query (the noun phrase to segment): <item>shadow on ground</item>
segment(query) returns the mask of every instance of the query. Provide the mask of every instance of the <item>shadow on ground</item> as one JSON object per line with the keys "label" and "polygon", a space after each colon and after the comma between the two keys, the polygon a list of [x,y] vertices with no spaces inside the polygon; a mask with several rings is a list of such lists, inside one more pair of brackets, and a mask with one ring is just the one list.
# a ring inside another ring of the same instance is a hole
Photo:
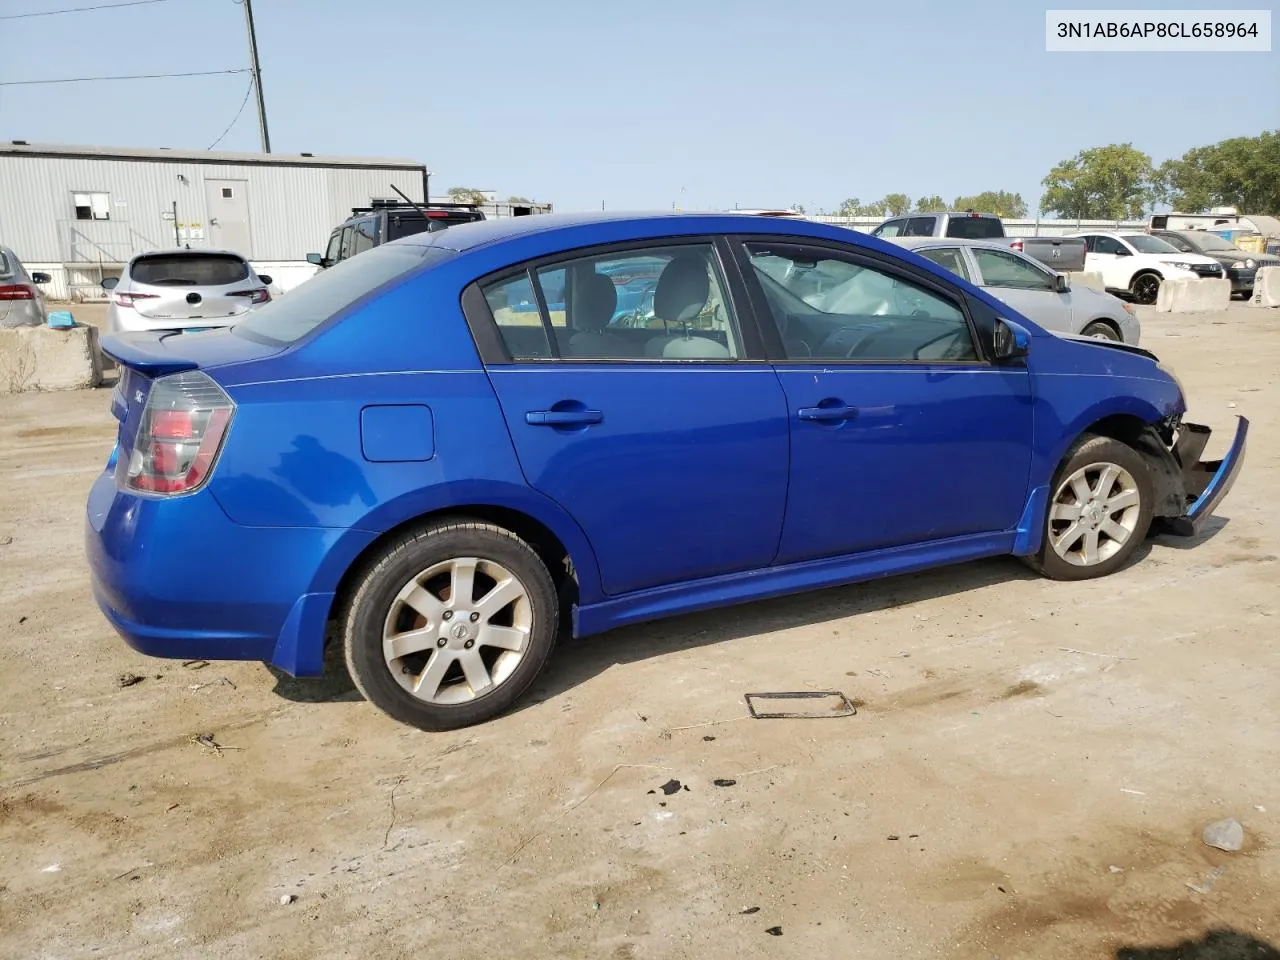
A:
{"label": "shadow on ground", "polygon": [[1115,954],[1116,960],[1280,960],[1280,951],[1271,945],[1252,936],[1235,930],[1214,930],[1195,940],[1186,940],[1174,945],[1165,947],[1121,947]]}

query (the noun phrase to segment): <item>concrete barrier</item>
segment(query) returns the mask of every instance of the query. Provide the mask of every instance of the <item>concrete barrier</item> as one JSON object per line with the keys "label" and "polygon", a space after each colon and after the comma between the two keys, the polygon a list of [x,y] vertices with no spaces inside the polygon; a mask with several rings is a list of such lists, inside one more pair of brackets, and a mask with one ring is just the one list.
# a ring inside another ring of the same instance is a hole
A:
{"label": "concrete barrier", "polygon": [[79,324],[69,329],[54,329],[44,326],[35,326],[0,329],[0,394],[34,391],[64,390],[95,387],[102,381],[102,360],[98,342],[98,332],[95,327]]}
{"label": "concrete barrier", "polygon": [[1102,274],[1094,271],[1085,271],[1081,272],[1065,272],[1069,278],[1073,287],[1079,286],[1095,290],[1099,292],[1106,292],[1105,285]]}
{"label": "concrete barrier", "polygon": [[1252,305],[1266,307],[1280,307],[1280,267],[1262,267],[1257,271],[1252,299]]}
{"label": "concrete barrier", "polygon": [[1160,286],[1155,306],[1157,313],[1192,313],[1227,309],[1230,301],[1231,283],[1226,279],[1215,279],[1182,278],[1164,280]]}

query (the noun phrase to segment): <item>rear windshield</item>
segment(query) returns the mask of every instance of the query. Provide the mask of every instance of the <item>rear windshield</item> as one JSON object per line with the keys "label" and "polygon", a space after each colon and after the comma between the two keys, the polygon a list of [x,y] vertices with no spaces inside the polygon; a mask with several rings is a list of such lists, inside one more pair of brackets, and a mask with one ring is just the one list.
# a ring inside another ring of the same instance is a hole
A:
{"label": "rear windshield", "polygon": [[258,308],[233,327],[233,332],[252,340],[276,344],[287,344],[295,342],[366,295],[424,265],[439,262],[455,254],[448,248],[414,245],[381,245],[320,272],[290,291]]}
{"label": "rear windshield", "polygon": [[420,214],[392,215],[388,217],[388,241],[424,232],[432,232],[463,223],[474,222],[484,218],[479,214],[469,211],[439,211],[430,211],[428,218],[423,218]]}
{"label": "rear windshield", "polygon": [[249,276],[249,267],[242,258],[230,255],[194,253],[190,254],[163,254],[143,256],[135,260],[129,272],[131,279],[141,284],[173,286],[212,286],[236,283],[246,280]]}
{"label": "rear windshield", "polygon": [[1000,220],[992,217],[965,217],[952,217],[949,221],[946,234],[948,237],[969,239],[981,239],[1000,238],[1004,236],[1003,226]]}

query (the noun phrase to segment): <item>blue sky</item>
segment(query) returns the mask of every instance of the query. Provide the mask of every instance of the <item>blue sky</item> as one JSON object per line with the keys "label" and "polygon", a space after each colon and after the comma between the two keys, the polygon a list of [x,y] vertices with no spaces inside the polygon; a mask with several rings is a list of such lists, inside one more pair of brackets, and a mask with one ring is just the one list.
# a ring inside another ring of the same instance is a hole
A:
{"label": "blue sky", "polygon": [[[986,189],[1018,190],[1035,211],[1046,171],[1085,147],[1128,141],[1160,161],[1196,145],[1280,127],[1280,52],[1261,53],[1089,54],[1044,52],[1044,10],[1074,6],[1011,0],[869,3],[846,0],[646,0],[644,4],[511,0],[254,0],[272,146],[276,151],[412,157],[433,170],[433,193],[460,184],[552,201],[558,209],[724,208],[802,204],[812,212],[853,196],[869,202],[893,191],[953,197]],[[0,81],[244,68],[248,62],[242,7],[230,0],[165,0],[148,5],[0,22]],[[0,138],[69,144],[205,148],[222,133],[244,98],[249,77],[238,75],[0,88]],[[0,15],[86,6],[111,0],[0,0]],[[257,150],[256,120],[251,100],[221,148]],[[1129,1],[1128,8],[1206,8],[1215,4]]]}

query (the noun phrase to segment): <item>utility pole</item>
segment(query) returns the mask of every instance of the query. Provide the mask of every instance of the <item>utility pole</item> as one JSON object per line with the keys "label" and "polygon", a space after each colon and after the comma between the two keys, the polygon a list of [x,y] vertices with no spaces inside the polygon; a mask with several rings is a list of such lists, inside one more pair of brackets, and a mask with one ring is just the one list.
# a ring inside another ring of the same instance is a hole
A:
{"label": "utility pole", "polygon": [[251,68],[257,103],[261,148],[264,153],[271,153],[258,52],[251,0],[241,0],[245,11],[251,57]]}

